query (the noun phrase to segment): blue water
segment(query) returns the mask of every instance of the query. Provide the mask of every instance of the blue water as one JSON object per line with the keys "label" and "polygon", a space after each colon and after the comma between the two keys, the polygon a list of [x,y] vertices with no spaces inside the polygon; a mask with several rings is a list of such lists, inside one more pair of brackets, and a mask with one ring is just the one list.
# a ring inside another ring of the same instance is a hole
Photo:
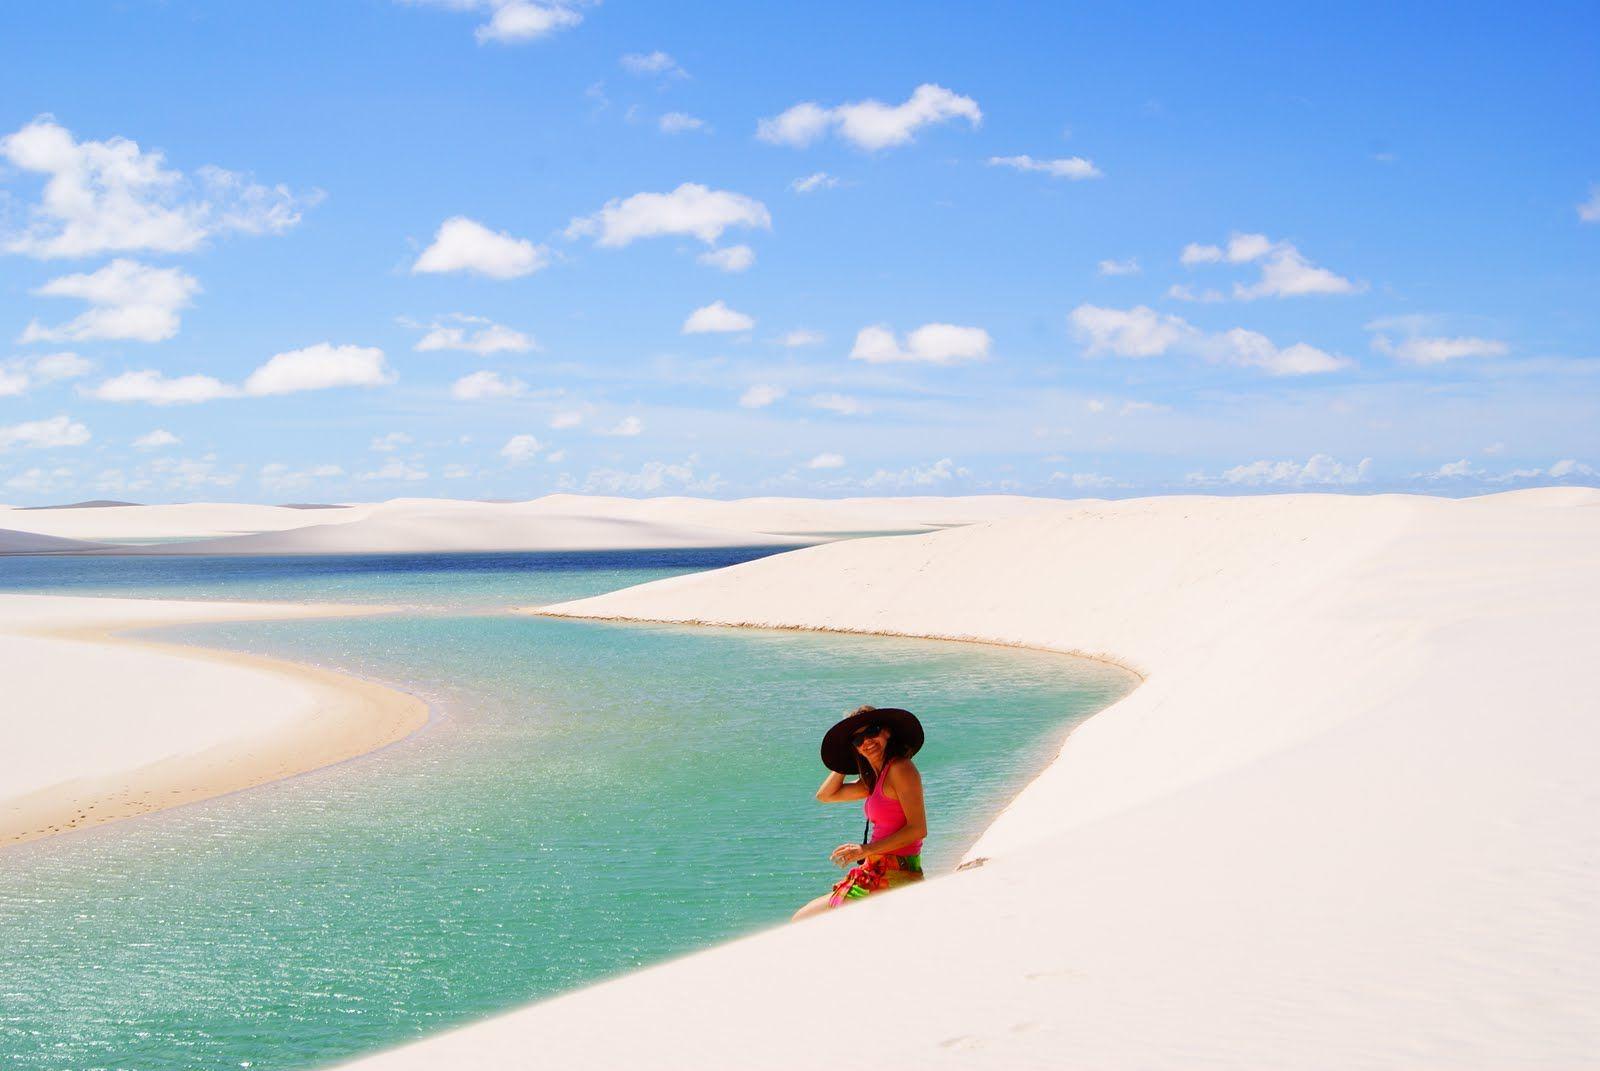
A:
{"label": "blue water", "polygon": [[491,555],[316,559],[0,559],[0,589],[154,595],[378,601],[411,607],[401,615],[161,629],[164,637],[278,655],[375,677],[421,694],[433,708],[429,726],[403,742],[349,763],[214,801],[6,849],[0,863],[0,1067],[30,1069],[107,1066],[145,1069],[314,1067],[778,923],[837,878],[827,852],[861,833],[859,805],[819,805],[811,797],[823,773],[815,753],[823,728],[858,703],[906,706],[922,715],[929,741],[918,759],[928,791],[930,873],[946,872],[998,809],[1050,756],[1069,727],[1128,691],[1132,677],[1109,666],[1039,652],[875,637],[572,621],[505,614],[507,604],[538,604],[767,553],[694,551],[669,554]]}

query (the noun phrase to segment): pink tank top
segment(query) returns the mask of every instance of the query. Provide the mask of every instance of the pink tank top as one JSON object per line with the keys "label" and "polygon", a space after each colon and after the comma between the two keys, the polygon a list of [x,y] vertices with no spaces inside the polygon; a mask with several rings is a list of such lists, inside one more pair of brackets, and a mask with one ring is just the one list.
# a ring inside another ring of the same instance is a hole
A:
{"label": "pink tank top", "polygon": [[[883,793],[889,764],[886,763],[877,780],[872,792],[866,800],[864,806],[866,817],[871,824],[871,839],[875,841],[883,839],[902,828],[906,823],[906,817],[899,802]],[[902,846],[894,851],[894,855],[915,855],[920,853],[923,843],[919,840],[911,844]]]}

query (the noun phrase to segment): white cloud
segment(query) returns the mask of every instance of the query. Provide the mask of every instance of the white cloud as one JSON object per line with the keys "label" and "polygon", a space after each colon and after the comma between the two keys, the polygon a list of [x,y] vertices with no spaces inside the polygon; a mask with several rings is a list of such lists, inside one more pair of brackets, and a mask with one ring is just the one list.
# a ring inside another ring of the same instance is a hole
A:
{"label": "white cloud", "polygon": [[1074,309],[1069,317],[1075,336],[1084,344],[1087,357],[1108,354],[1128,358],[1159,357],[1171,352],[1217,363],[1259,368],[1273,375],[1301,375],[1331,372],[1351,366],[1352,361],[1301,342],[1281,349],[1264,335],[1241,328],[1212,333],[1204,332],[1178,317],[1159,313],[1145,305],[1124,310],[1083,304]]}
{"label": "white cloud", "polygon": [[578,411],[565,411],[554,414],[550,420],[550,427],[556,430],[575,427],[581,424],[584,418],[583,413]]}
{"label": "white cloud", "polygon": [[912,467],[897,471],[878,469],[870,476],[861,481],[862,487],[924,487],[946,482],[957,476],[965,477],[970,473],[964,468],[957,468],[952,459],[947,457],[923,467]]}
{"label": "white cloud", "polygon": [[754,328],[755,321],[752,317],[731,309],[723,301],[719,300],[709,305],[694,310],[685,321],[681,329],[684,334],[741,332]]}
{"label": "white cloud", "polygon": [[429,473],[419,465],[397,458],[388,461],[379,469],[358,474],[357,478],[364,481],[399,482],[414,482],[427,479]]}
{"label": "white cloud", "polygon": [[918,362],[944,365],[970,360],[985,360],[989,355],[991,338],[985,329],[941,323],[928,323],[910,332],[902,346],[888,326],[876,325],[860,329],[849,358],[871,363]]}
{"label": "white cloud", "polygon": [[1590,196],[1587,202],[1580,203],[1577,207],[1577,212],[1581,222],[1592,223],[1600,222],[1600,183],[1591,187]]}
{"label": "white cloud", "polygon": [[61,352],[42,355],[28,359],[28,366],[33,376],[41,381],[49,382],[86,376],[93,368],[92,362],[72,352]]}
{"label": "white cloud", "polygon": [[536,437],[530,434],[520,434],[510,437],[500,450],[500,456],[504,458],[510,463],[515,464],[531,461],[542,447]]}
{"label": "white cloud", "polygon": [[846,416],[864,415],[870,412],[869,407],[859,399],[852,396],[835,393],[820,393],[812,396],[809,400],[812,406]]}
{"label": "white cloud", "polygon": [[1158,413],[1170,411],[1171,407],[1163,404],[1137,400],[1131,400],[1123,403],[1118,412],[1118,416],[1127,416],[1137,413],[1143,412]]}
{"label": "white cloud", "polygon": [[1101,275],[1108,276],[1119,276],[1139,274],[1141,269],[1137,258],[1132,257],[1122,260],[1104,259],[1098,262],[1098,270]]}
{"label": "white cloud", "polygon": [[88,442],[91,436],[87,427],[64,415],[0,427],[0,451],[21,447],[38,449],[76,446]]}
{"label": "white cloud", "polygon": [[710,246],[718,241],[725,230],[737,227],[771,229],[770,213],[762,202],[732,191],[710,189],[697,183],[685,183],[668,193],[639,193],[624,199],[612,199],[593,215],[572,219],[565,233],[570,238],[591,234],[601,247],[623,248],[638,239],[676,235],[691,236]]}
{"label": "white cloud", "polygon": [[376,452],[393,452],[413,441],[409,434],[397,431],[388,433],[382,436],[374,437],[369,444],[369,449]]}
{"label": "white cloud", "polygon": [[1081,157],[1072,157],[1052,159],[1036,159],[1026,154],[1006,157],[996,156],[988,158],[987,165],[1007,167],[1021,171],[1046,173],[1053,178],[1063,178],[1076,181],[1085,179],[1103,177],[1103,173],[1090,161]]}
{"label": "white cloud", "polygon": [[481,317],[456,313],[448,316],[427,326],[427,332],[414,348],[420,352],[444,351],[448,350],[468,352],[483,356],[504,352],[522,353],[538,349],[536,341],[529,335]]}
{"label": "white cloud", "polygon": [[1372,460],[1366,457],[1354,465],[1340,462],[1325,454],[1315,454],[1305,462],[1261,460],[1227,469],[1218,479],[1199,474],[1190,477],[1191,482],[1254,486],[1347,486],[1368,481],[1371,475]]}
{"label": "white cloud", "polygon": [[549,265],[549,249],[524,239],[516,238],[504,232],[496,232],[467,217],[457,216],[445,220],[440,226],[431,245],[427,247],[412,266],[412,273],[470,272],[501,280],[525,276]]}
{"label": "white cloud", "polygon": [[7,479],[4,484],[7,488],[28,492],[43,492],[59,486],[76,475],[73,469],[63,466],[48,470],[37,466]]}
{"label": "white cloud", "polygon": [[739,405],[746,408],[762,408],[770,405],[784,396],[786,392],[784,388],[766,384],[756,384],[747,389],[739,399]]}
{"label": "white cloud", "polygon": [[710,132],[710,126],[702,119],[684,112],[673,111],[663,114],[658,121],[658,127],[662,133],[675,134],[693,131],[699,131]]}
{"label": "white cloud", "polygon": [[1214,245],[1194,243],[1189,243],[1182,249],[1179,262],[1185,266],[1191,266],[1221,262],[1224,257],[1224,251],[1219,247]]}
{"label": "white cloud", "polygon": [[470,466],[462,464],[447,464],[441,471],[441,475],[446,479],[460,479],[469,478],[474,475],[474,471]]}
{"label": "white cloud", "polygon": [[168,378],[160,371],[148,369],[120,374],[83,393],[98,400],[114,402],[140,402],[157,405],[195,404],[239,395],[238,389],[210,376],[195,374]]}
{"label": "white cloud", "polygon": [[209,375],[194,374],[169,378],[153,368],[123,373],[81,393],[104,402],[141,402],[158,405],[194,404],[244,395],[265,396],[349,386],[376,386],[394,382],[395,376],[386,365],[382,351],[376,348],[320,343],[303,349],[278,353],[252,372],[241,389]]}
{"label": "white cloud", "polygon": [[1432,473],[1425,474],[1425,478],[1441,479],[1462,478],[1478,475],[1470,459],[1461,459],[1457,461],[1443,464]]}
{"label": "white cloud", "polygon": [[1297,343],[1281,349],[1261,333],[1235,327],[1229,331],[1206,335],[1195,343],[1196,351],[1212,362],[1259,368],[1273,375],[1283,376],[1328,373],[1349,367],[1354,363],[1348,359],[1331,354],[1305,343]]}
{"label": "white cloud", "polygon": [[713,492],[725,484],[719,475],[697,477],[694,470],[695,458],[679,463],[670,463],[652,460],[644,463],[637,472],[631,473],[613,469],[592,470],[587,476],[583,488],[587,492],[604,491],[612,494],[657,492],[674,485],[688,491]]}
{"label": "white cloud", "polygon": [[246,176],[209,166],[198,169],[195,180],[167,167],[161,151],[143,151],[136,142],[117,136],[105,141],[78,141],[50,116],[42,116],[0,140],[0,158],[19,170],[47,176],[40,202],[31,208],[27,228],[0,240],[0,249],[40,258],[85,257],[111,252],[186,252],[201,246],[208,238],[234,232],[251,234],[280,233],[299,223],[304,208],[320,198],[320,193],[298,198],[282,185],[269,187],[252,183]]}
{"label": "white cloud", "polygon": [[[1375,332],[1370,343],[1374,350],[1408,363],[1425,365],[1438,364],[1462,358],[1496,357],[1505,355],[1510,348],[1502,341],[1477,337],[1458,336],[1454,337],[1421,335],[1415,331],[1423,321],[1412,318],[1395,317],[1371,322],[1366,327]],[[1405,332],[1409,328],[1411,332],[1396,340],[1387,332],[1396,327]]]}
{"label": "white cloud", "polygon": [[1186,284],[1173,284],[1166,290],[1166,297],[1175,300],[1197,303],[1215,303],[1225,301],[1227,296],[1221,291],[1214,288],[1204,288],[1198,289]]}
{"label": "white cloud", "polygon": [[1101,488],[1118,486],[1118,481],[1112,477],[1094,473],[1069,473],[1056,471],[1048,478],[1052,482],[1063,482],[1078,490]]}
{"label": "white cloud", "polygon": [[196,489],[206,487],[230,487],[239,481],[238,471],[219,471],[215,455],[207,455],[198,459],[159,457],[149,462],[148,467],[166,487],[177,489]]}
{"label": "white cloud", "polygon": [[643,421],[638,416],[626,416],[615,425],[608,429],[597,429],[598,434],[621,437],[634,437],[640,435],[644,429]]}
{"label": "white cloud", "polygon": [[475,29],[475,38],[480,43],[518,44],[539,39],[580,24],[583,16],[575,9],[584,5],[584,0],[548,0],[541,2],[534,0],[403,0],[421,6],[433,6],[455,11],[487,12],[490,18]]}
{"label": "white cloud", "polygon": [[145,450],[154,450],[181,444],[181,439],[177,436],[164,429],[155,429],[133,440],[132,444],[136,449]]}
{"label": "white cloud", "polygon": [[526,384],[515,377],[503,377],[496,371],[484,370],[469,374],[459,379],[452,385],[451,394],[454,399],[467,401],[520,396],[526,389]]}
{"label": "white cloud", "polygon": [[576,25],[582,21],[582,16],[565,5],[532,3],[521,0],[509,0],[498,3],[489,22],[475,29],[475,37],[480,43],[488,41],[511,44],[534,40]]}
{"label": "white cloud", "polygon": [[1548,475],[1554,478],[1585,477],[1591,478],[1600,476],[1600,471],[1591,466],[1572,459],[1562,459],[1551,465],[1548,471]]}
{"label": "white cloud", "polygon": [[1260,263],[1261,273],[1259,280],[1252,285],[1234,284],[1233,294],[1238,300],[1252,300],[1263,297],[1284,297],[1320,294],[1350,294],[1365,290],[1364,286],[1311,263],[1289,242],[1272,240],[1261,234],[1235,233],[1225,247],[1192,243],[1182,249],[1180,260],[1186,266],[1226,262],[1232,264]]}
{"label": "white cloud", "polygon": [[552,464],[556,464],[565,460],[567,451],[563,449],[548,453],[545,458],[546,463]]}
{"label": "white cloud", "polygon": [[258,472],[258,481],[263,488],[275,491],[291,490],[304,487],[317,480],[329,479],[344,476],[344,469],[340,466],[333,464],[314,465],[300,470],[293,469],[287,464],[275,462],[262,465]]}
{"label": "white cloud", "polygon": [[825,172],[819,171],[794,180],[790,183],[789,190],[799,194],[809,194],[819,190],[835,188],[842,184],[839,179]]}
{"label": "white cloud", "polygon": [[674,59],[670,54],[659,50],[648,53],[631,53],[623,55],[619,61],[621,66],[632,75],[645,76],[659,75],[664,77],[687,78],[688,74]]}
{"label": "white cloud", "polygon": [[349,345],[334,345],[324,342],[297,350],[278,353],[252,372],[244,384],[244,392],[255,397],[351,386],[377,386],[392,383],[397,376],[387,367],[382,349]]}
{"label": "white cloud", "polygon": [[1086,353],[1091,356],[1109,353],[1119,357],[1138,358],[1161,356],[1195,330],[1180,318],[1159,313],[1145,305],[1123,310],[1083,304],[1072,310],[1069,319],[1077,337],[1086,344]]}
{"label": "white cloud", "polygon": [[0,363],[0,397],[21,395],[36,385],[80,377],[87,374],[93,367],[91,362],[70,351],[29,357],[17,358]]}
{"label": "white cloud", "polygon": [[781,346],[792,348],[822,344],[825,340],[825,336],[820,332],[807,329],[796,329],[786,333],[777,340]]}
{"label": "white cloud", "polygon": [[1600,477],[1600,470],[1574,459],[1564,459],[1554,462],[1547,468],[1522,468],[1500,473],[1492,473],[1479,468],[1466,458],[1443,464],[1437,469],[1428,472],[1414,473],[1413,478],[1435,481],[1448,480],[1471,480],[1483,483],[1498,484],[1525,483],[1536,481],[1583,479],[1592,480]]}
{"label": "white cloud", "polygon": [[760,120],[756,134],[761,140],[800,147],[811,144],[832,130],[859,148],[872,151],[909,143],[923,126],[965,118],[973,128],[981,124],[982,115],[976,101],[934,84],[922,84],[902,104],[890,105],[872,99],[825,108],[813,102],[801,102],[775,117]]}
{"label": "white cloud", "polygon": [[71,321],[53,328],[31,321],[20,337],[20,342],[48,341],[133,340],[156,343],[176,335],[181,321],[177,311],[188,306],[200,288],[197,279],[176,268],[158,269],[119,257],[95,272],[62,276],[49,281],[32,292],[40,296],[76,298],[88,302],[91,307]]}
{"label": "white cloud", "polygon": [[730,273],[739,273],[745,271],[754,264],[756,258],[753,249],[747,245],[736,245],[721,249],[711,250],[696,257],[697,261]]}
{"label": "white cloud", "polygon": [[820,453],[809,460],[806,464],[807,469],[820,470],[842,468],[847,461],[842,455],[835,453]]}

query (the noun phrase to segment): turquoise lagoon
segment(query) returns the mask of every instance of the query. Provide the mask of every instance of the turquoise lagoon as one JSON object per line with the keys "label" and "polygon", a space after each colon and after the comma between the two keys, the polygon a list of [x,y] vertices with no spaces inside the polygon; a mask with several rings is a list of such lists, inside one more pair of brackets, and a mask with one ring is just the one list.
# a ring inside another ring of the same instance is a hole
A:
{"label": "turquoise lagoon", "polygon": [[948,872],[988,821],[1045,764],[1070,727],[1129,691],[1133,677],[1105,664],[1016,649],[864,636],[568,621],[505,612],[761,556],[767,549],[564,555],[452,555],[266,559],[0,558],[0,590],[183,597],[379,601],[406,608],[384,616],[164,629],[159,637],[270,654],[370,676],[420,694],[431,704],[431,722],[415,736],[367,757],[218,800],[0,851],[0,1063],[9,1068],[316,1068],[772,925],[836,880],[827,852],[862,833],[859,806],[816,804],[819,735],[842,712],[864,702],[913,708],[929,729],[922,767],[932,828],[925,859],[932,873]]}

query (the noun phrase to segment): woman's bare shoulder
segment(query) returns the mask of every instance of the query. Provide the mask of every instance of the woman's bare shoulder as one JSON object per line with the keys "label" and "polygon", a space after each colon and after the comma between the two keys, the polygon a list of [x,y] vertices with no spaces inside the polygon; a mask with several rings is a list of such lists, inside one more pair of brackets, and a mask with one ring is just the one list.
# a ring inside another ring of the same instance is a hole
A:
{"label": "woman's bare shoulder", "polygon": [[910,758],[900,757],[891,761],[887,767],[885,774],[885,783],[888,788],[894,791],[897,798],[899,787],[920,784],[920,774],[915,765]]}

